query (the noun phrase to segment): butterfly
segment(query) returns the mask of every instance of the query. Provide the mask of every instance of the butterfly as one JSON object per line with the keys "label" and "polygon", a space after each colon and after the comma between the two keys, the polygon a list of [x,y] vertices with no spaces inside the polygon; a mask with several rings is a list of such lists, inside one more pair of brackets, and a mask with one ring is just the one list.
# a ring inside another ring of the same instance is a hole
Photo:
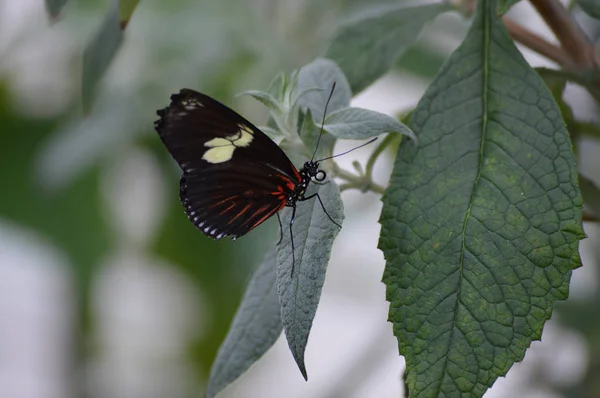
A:
{"label": "butterfly", "polygon": [[[286,206],[292,208],[292,215],[289,224],[293,256],[294,246],[292,231],[297,203],[315,198],[319,201],[324,212],[334,224],[342,228],[327,212],[318,193],[306,195],[308,186],[313,180],[319,182],[325,180],[327,174],[318,168],[320,161],[308,160],[299,171],[279,146],[250,122],[231,109],[210,97],[190,89],[183,89],[177,94],[172,95],[170,105],[156,113],[161,118],[155,122],[154,126],[167,149],[182,170],[179,193],[181,202],[190,221],[207,236],[217,240],[230,236],[234,240],[246,234],[276,214]],[[295,261],[293,257],[292,272]]]}

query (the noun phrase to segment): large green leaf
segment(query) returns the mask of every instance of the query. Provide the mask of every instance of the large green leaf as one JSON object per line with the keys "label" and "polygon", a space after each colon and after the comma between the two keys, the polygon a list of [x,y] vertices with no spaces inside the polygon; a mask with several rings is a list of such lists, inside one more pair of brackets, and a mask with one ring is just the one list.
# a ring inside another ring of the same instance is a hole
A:
{"label": "large green leaf", "polygon": [[123,40],[123,33],[119,13],[119,1],[114,1],[101,26],[85,49],[83,56],[82,85],[82,98],[83,106],[86,111],[90,109],[93,97],[97,86],[100,80],[110,65],[115,54],[120,47]]}
{"label": "large green leaf", "polygon": [[[278,247],[277,290],[281,306],[283,326],[289,347],[303,376],[307,379],[304,354],[323,285],[333,243],[339,231],[339,227],[326,217],[318,197],[304,202],[298,202],[293,231],[295,262],[293,263],[291,240],[289,227],[292,211],[288,208],[282,212],[283,233],[282,242]],[[318,193],[327,212],[340,226],[343,219],[343,207],[338,186],[331,181],[323,185],[311,185],[311,193]]]}
{"label": "large green leaf", "polygon": [[273,345],[281,333],[282,327],[279,302],[275,285],[277,255],[275,247],[267,253],[263,262],[254,274],[247,288],[239,308],[236,314],[226,338],[219,350],[211,371],[206,394],[207,398],[211,398],[241,375]]}
{"label": "large green leaf", "polygon": [[566,299],[572,270],[580,265],[577,242],[584,237],[581,226],[582,203],[571,144],[558,108],[546,86],[517,50],[497,15],[495,1],[481,0],[469,34],[439,73],[413,113],[409,124],[419,139],[419,148],[403,142],[398,153],[381,217],[382,230],[379,245],[387,260],[384,276],[390,308],[389,317],[407,364],[407,383],[412,397],[480,396],[517,361],[521,360],[532,340],[539,339],[546,320],[550,318],[555,301]]}
{"label": "large green leaf", "polygon": [[441,13],[452,9],[448,2],[410,7],[402,6],[381,10],[375,13],[350,22],[339,28],[327,51],[325,56],[335,61],[346,75],[352,90],[355,94],[361,91],[389,70],[406,49],[414,43],[423,27],[427,22],[432,20]]}

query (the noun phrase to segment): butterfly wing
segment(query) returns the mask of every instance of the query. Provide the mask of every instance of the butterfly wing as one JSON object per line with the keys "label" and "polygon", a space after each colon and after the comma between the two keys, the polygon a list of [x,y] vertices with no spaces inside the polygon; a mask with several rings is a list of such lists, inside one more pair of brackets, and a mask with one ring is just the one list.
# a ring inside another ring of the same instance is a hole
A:
{"label": "butterfly wing", "polygon": [[166,147],[184,172],[180,182],[180,198],[190,220],[205,234],[217,240],[227,236],[239,237],[253,229],[285,206],[288,195],[302,179],[297,170],[282,150],[262,132],[240,115],[212,98],[189,89],[184,89],[172,96],[168,107],[158,112],[160,119],[155,123],[155,127]]}

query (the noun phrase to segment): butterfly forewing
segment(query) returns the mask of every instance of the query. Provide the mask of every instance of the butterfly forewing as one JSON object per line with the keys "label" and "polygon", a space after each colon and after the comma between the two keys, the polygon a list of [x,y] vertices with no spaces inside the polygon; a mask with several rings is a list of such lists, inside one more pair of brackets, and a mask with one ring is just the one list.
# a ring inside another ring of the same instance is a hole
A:
{"label": "butterfly forewing", "polygon": [[168,150],[183,170],[183,175],[180,182],[180,197],[189,218],[202,232],[216,239],[231,235],[235,238],[245,234],[285,206],[287,196],[303,179],[282,150],[262,132],[238,114],[210,97],[188,89],[184,89],[172,96],[170,106],[159,111],[160,120],[155,123],[155,127]]}

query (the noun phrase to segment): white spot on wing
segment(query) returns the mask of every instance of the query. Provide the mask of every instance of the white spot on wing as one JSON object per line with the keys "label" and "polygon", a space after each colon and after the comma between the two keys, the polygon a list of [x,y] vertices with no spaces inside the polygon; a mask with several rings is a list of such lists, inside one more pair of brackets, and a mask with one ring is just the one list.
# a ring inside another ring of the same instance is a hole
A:
{"label": "white spot on wing", "polygon": [[248,126],[241,124],[237,126],[241,129],[232,135],[228,136],[224,138],[220,137],[214,138],[204,143],[204,146],[210,148],[204,154],[202,158],[208,162],[213,164],[226,162],[231,159],[236,148],[246,147],[250,145],[254,138],[254,133]]}

